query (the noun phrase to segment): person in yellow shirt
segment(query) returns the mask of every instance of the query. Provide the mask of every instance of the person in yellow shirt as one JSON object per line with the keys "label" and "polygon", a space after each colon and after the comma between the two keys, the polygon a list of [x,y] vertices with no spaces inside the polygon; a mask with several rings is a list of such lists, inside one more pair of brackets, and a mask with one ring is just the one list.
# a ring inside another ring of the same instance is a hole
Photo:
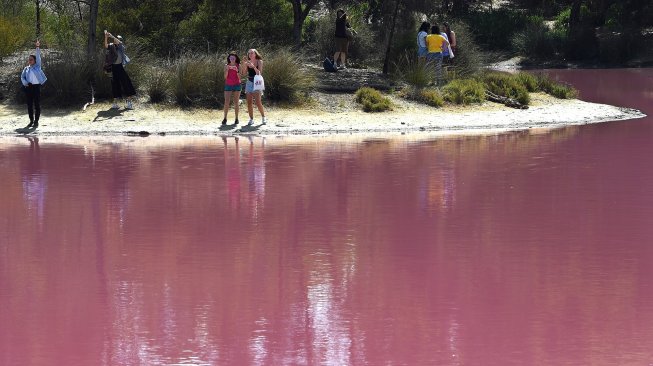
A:
{"label": "person in yellow shirt", "polygon": [[434,65],[436,73],[436,85],[440,85],[442,81],[442,70],[443,50],[448,47],[449,47],[449,43],[446,38],[440,35],[440,31],[439,26],[435,25],[431,27],[431,34],[426,37],[426,43],[428,52],[427,55],[427,61],[433,65]]}

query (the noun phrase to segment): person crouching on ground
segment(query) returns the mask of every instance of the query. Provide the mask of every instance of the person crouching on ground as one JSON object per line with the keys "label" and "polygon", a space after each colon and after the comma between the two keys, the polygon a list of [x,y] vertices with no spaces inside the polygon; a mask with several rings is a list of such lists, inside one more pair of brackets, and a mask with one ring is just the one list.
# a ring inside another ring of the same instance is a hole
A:
{"label": "person crouching on ground", "polygon": [[250,118],[247,126],[253,125],[253,103],[255,102],[262,118],[262,124],[266,124],[265,111],[262,104],[262,91],[258,90],[254,91],[254,77],[257,75],[261,75],[263,70],[263,61],[259,52],[255,49],[250,49],[247,53],[247,58],[245,63],[241,67],[241,73],[243,76],[247,75],[247,79],[245,91],[247,101],[248,113]]}
{"label": "person crouching on ground", "polygon": [[426,37],[426,42],[428,50],[427,58],[428,62],[432,64],[435,68],[436,78],[436,85],[440,85],[442,82],[442,72],[443,50],[444,48],[449,46],[449,42],[440,34],[439,26],[435,25],[431,27],[431,34]]}
{"label": "person crouching on ground", "polygon": [[[125,47],[120,36],[115,37],[105,30],[104,33],[104,46],[109,52],[108,58],[111,63],[112,77],[112,90],[113,102],[112,109],[118,109],[117,100],[126,97],[126,109],[133,109],[132,98],[137,94],[130,78],[123,67],[129,63],[129,59],[125,53]],[[109,45],[108,41],[110,36],[114,41]]]}
{"label": "person crouching on ground", "polygon": [[40,42],[38,39],[35,44],[36,50],[35,55],[30,55],[28,58],[28,65],[23,70],[21,74],[21,81],[24,88],[30,122],[25,128],[38,128],[41,110],[40,103],[40,98],[41,86],[48,80],[41,67],[41,61]]}
{"label": "person crouching on ground", "polygon": [[238,125],[239,104],[241,89],[240,68],[240,59],[235,52],[231,52],[227,57],[227,61],[224,68],[225,87],[224,88],[224,118],[221,125],[227,125],[227,117],[231,102],[233,99],[235,114],[235,120],[234,125]]}

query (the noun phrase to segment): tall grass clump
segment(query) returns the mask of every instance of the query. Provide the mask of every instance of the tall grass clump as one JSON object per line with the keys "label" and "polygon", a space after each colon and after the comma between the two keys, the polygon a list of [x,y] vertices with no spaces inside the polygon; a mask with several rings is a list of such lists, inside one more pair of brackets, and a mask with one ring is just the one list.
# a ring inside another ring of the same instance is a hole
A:
{"label": "tall grass clump", "polygon": [[356,101],[360,104],[362,104],[365,112],[381,112],[389,110],[392,108],[390,100],[386,97],[381,94],[378,90],[368,87],[363,87],[358,89],[356,93]]}
{"label": "tall grass clump", "polygon": [[419,91],[418,97],[420,101],[430,106],[438,108],[444,105],[444,98],[439,90],[431,88],[427,88]]}
{"label": "tall grass clump", "polygon": [[171,90],[175,102],[182,106],[188,106],[215,103],[219,106],[223,103],[224,77],[224,61],[220,54],[212,55],[186,54],[172,62],[172,73],[170,82]]}
{"label": "tall grass clump", "polygon": [[442,93],[445,100],[451,103],[466,105],[477,103],[482,103],[485,99],[485,88],[483,83],[475,79],[456,79],[447,84],[442,90]]}
{"label": "tall grass clump", "polygon": [[451,29],[455,32],[458,45],[454,57],[451,69],[452,75],[447,77],[452,79],[459,78],[469,78],[478,73],[484,63],[484,56],[477,44],[469,27],[465,22],[455,21],[451,23]]}
{"label": "tall grass clump", "polygon": [[534,75],[530,73],[526,72],[519,72],[513,76],[519,84],[523,85],[526,88],[528,92],[535,92],[539,91],[539,83],[538,78]]}
{"label": "tall grass clump", "polygon": [[413,88],[419,89],[427,87],[431,83],[433,82],[435,75],[435,69],[430,62],[429,64],[424,60],[420,60],[415,54],[414,56],[406,52],[400,59],[395,68],[398,78]]}
{"label": "tall grass clump", "polygon": [[438,108],[444,105],[445,100],[440,90],[433,88],[420,88],[408,87],[401,91],[400,95],[406,99],[414,101]]}
{"label": "tall grass clump", "polygon": [[481,79],[484,83],[488,91],[495,94],[517,100],[520,104],[528,105],[530,101],[530,96],[527,88],[523,85],[513,76],[507,73],[499,72],[487,72],[481,76]]}
{"label": "tall grass clump", "polygon": [[170,82],[171,76],[169,71],[164,67],[152,67],[148,72],[144,84],[144,89],[151,103],[160,103],[164,102],[168,99],[170,87]]}
{"label": "tall grass clump", "polygon": [[571,86],[560,83],[553,80],[549,76],[542,74],[536,75],[538,82],[538,90],[553,96],[559,99],[573,99],[578,97],[578,91]]}
{"label": "tall grass clump", "polygon": [[265,96],[271,100],[294,103],[300,103],[305,100],[309,92],[315,86],[315,76],[301,64],[301,56],[287,48],[282,48],[270,53],[269,56],[264,56],[263,76],[265,81]]}

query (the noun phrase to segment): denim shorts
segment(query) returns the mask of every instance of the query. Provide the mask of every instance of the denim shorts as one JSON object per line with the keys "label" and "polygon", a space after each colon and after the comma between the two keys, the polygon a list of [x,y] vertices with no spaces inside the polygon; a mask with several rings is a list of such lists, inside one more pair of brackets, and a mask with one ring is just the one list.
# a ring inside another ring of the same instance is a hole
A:
{"label": "denim shorts", "polygon": [[237,91],[241,91],[241,85],[226,85],[225,83],[224,91],[229,92]]}
{"label": "denim shorts", "polygon": [[246,83],[245,92],[246,94],[255,93],[261,93],[261,91],[253,91],[254,85],[253,81],[248,80]]}
{"label": "denim shorts", "polygon": [[427,47],[422,47],[418,46],[418,52],[417,50],[418,57],[426,57],[428,53]]}

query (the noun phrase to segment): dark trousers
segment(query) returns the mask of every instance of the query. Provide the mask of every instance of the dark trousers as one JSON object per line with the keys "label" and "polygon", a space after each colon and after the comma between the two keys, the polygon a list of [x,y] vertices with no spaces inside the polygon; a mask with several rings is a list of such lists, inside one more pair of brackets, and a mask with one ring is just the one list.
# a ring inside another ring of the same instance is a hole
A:
{"label": "dark trousers", "polygon": [[39,84],[33,84],[24,88],[26,96],[26,100],[28,109],[28,113],[30,122],[34,122],[38,123],[40,117],[41,109],[40,105],[41,85]]}
{"label": "dark trousers", "polygon": [[123,94],[127,97],[134,96],[136,93],[133,85],[131,81],[122,64],[112,64],[112,93],[114,98],[122,98]]}

